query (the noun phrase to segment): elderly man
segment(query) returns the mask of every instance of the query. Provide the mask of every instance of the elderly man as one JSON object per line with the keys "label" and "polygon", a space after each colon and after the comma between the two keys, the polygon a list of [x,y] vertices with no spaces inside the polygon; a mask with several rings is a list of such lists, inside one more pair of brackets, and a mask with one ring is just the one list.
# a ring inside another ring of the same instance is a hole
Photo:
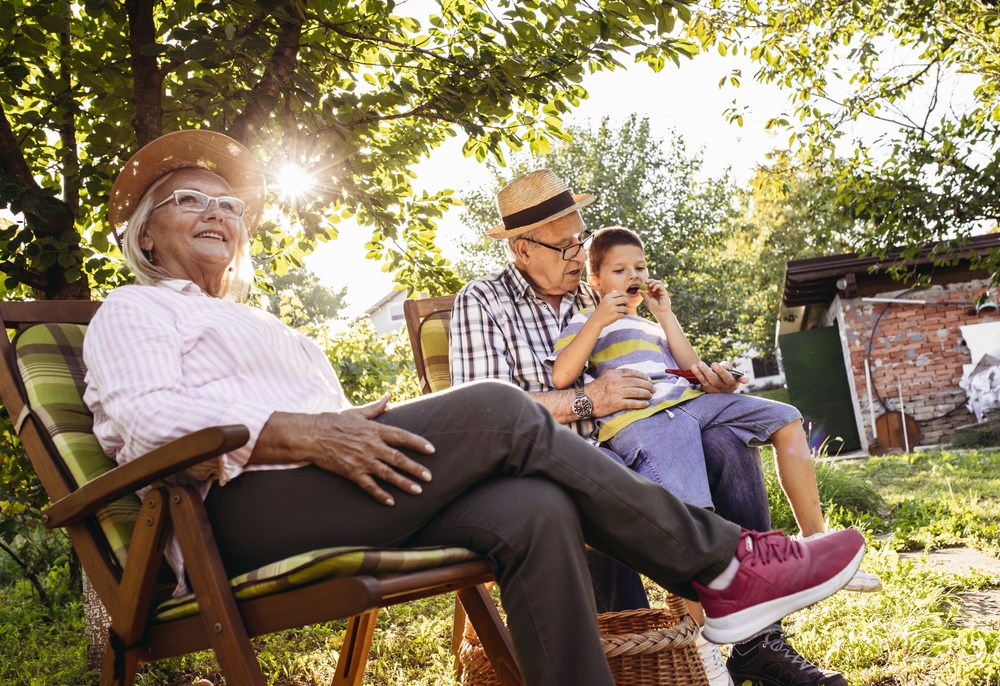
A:
{"label": "elderly man", "polygon": [[[550,411],[555,419],[591,441],[596,426],[592,418],[608,416],[621,410],[647,407],[654,388],[648,377],[637,370],[613,370],[585,387],[581,379],[573,389],[556,390],[551,381],[551,368],[543,362],[555,348],[558,335],[573,315],[598,303],[598,295],[581,280],[587,257],[587,231],[579,210],[594,201],[594,195],[574,195],[551,170],[539,170],[510,183],[497,196],[502,223],[488,232],[493,239],[504,240],[511,263],[502,271],[471,282],[458,294],[452,314],[450,363],[452,386],[480,379],[498,379],[514,383]],[[726,425],[704,429],[702,437],[711,493],[717,514],[746,528],[763,532],[771,528],[768,500],[758,449],[746,446]],[[777,623],[752,639],[734,646],[726,668],[735,676],[777,686],[813,684],[847,685],[842,675],[824,671],[805,661],[786,641]],[[649,606],[637,574],[594,552],[588,558],[600,611],[614,611]],[[704,391],[711,393],[733,392],[739,384],[723,364],[698,363],[693,369]],[[703,643],[700,651],[713,684],[732,684],[716,648]]]}

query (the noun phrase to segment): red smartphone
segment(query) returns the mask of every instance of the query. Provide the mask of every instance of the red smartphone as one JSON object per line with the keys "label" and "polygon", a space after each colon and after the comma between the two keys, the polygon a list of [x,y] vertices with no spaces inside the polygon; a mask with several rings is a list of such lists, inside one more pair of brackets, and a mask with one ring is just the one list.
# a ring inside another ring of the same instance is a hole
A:
{"label": "red smartphone", "polygon": [[700,383],[699,379],[696,376],[692,371],[688,370],[680,369],[676,369],[666,368],[665,371],[666,373],[681,377],[689,381],[696,383]]}
{"label": "red smartphone", "polygon": [[[696,375],[691,370],[675,369],[666,368],[664,372],[675,375],[695,383],[700,383],[700,382]],[[744,373],[735,369],[730,369],[729,372],[734,378],[738,379],[745,375]]]}

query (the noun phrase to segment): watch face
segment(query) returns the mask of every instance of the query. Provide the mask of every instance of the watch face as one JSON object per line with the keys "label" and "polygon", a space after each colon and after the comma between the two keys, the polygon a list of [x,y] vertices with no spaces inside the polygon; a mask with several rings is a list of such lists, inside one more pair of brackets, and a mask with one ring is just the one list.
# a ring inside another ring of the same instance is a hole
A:
{"label": "watch face", "polygon": [[575,400],[572,407],[573,411],[582,419],[588,418],[592,415],[593,409],[593,405],[589,398],[581,394]]}

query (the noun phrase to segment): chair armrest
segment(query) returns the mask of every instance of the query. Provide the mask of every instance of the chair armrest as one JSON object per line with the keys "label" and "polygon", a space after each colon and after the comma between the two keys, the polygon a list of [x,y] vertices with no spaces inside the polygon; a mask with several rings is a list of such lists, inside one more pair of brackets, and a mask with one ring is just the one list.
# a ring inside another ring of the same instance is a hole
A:
{"label": "chair armrest", "polygon": [[244,425],[231,425],[204,429],[175,440],[125,464],[117,467],[88,482],[77,490],[55,502],[42,513],[42,521],[47,528],[57,528],[71,525],[94,513],[107,503],[145,486],[162,477],[182,471],[190,467],[243,446],[249,439],[249,431]]}

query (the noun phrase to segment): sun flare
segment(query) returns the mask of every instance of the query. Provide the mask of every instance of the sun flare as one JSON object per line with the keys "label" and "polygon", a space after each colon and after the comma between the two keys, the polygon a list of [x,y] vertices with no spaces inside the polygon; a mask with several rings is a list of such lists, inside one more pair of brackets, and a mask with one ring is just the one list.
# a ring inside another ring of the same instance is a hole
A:
{"label": "sun flare", "polygon": [[314,177],[309,173],[297,165],[291,163],[284,165],[278,174],[277,181],[278,189],[283,199],[301,197],[310,191],[315,182]]}

